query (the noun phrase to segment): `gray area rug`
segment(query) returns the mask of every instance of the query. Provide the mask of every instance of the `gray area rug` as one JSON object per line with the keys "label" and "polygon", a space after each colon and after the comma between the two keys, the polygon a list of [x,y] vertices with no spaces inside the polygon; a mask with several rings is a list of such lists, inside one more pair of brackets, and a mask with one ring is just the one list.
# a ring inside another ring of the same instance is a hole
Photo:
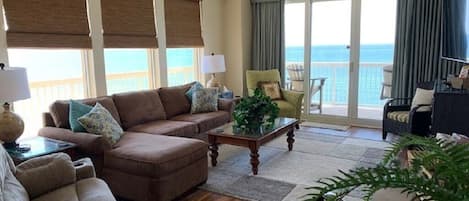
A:
{"label": "gray area rug", "polygon": [[[266,201],[291,201],[304,200],[303,196],[310,192],[305,187],[316,185],[316,181],[322,178],[338,175],[338,170],[349,170],[358,167],[371,167],[380,162],[389,143],[381,141],[375,141],[349,137],[346,132],[334,135],[314,133],[311,128],[303,127],[295,132],[295,141],[293,151],[289,152],[287,148],[286,136],[280,137],[261,147],[260,152],[259,174],[253,177],[251,170],[249,152],[247,148],[225,145],[219,147],[218,163],[216,167],[209,166],[209,175],[207,183],[199,188],[245,200]],[[361,192],[357,191],[350,194],[345,200],[353,201],[360,200]]]}

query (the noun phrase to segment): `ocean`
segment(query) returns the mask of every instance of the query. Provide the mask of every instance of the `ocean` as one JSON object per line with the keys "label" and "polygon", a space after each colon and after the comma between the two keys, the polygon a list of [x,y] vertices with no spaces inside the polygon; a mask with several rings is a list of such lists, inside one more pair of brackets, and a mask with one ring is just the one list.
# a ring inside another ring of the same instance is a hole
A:
{"label": "ocean", "polygon": [[[9,49],[9,56],[11,66],[27,67],[29,80],[34,81],[57,80],[75,78],[82,73],[81,55],[79,50],[33,50]],[[325,103],[342,104],[347,104],[348,94],[349,70],[348,66],[344,64],[340,65],[335,64],[329,65],[330,63],[348,63],[350,54],[346,46],[336,45],[331,45],[327,46],[313,46],[311,56],[313,64],[311,71],[311,77],[327,77],[323,96]],[[385,64],[391,64],[393,61],[393,54],[394,46],[391,44],[375,44],[371,45],[362,45],[360,49],[359,91],[359,104],[362,106],[382,106],[384,102],[380,99],[381,85],[383,77],[382,68]],[[111,49],[105,51],[105,65],[107,74],[128,73],[139,71],[148,71],[148,64],[147,51],[144,49]],[[194,54],[193,49],[167,49],[167,55],[168,69],[193,65],[193,60]],[[128,89],[132,89],[132,85],[138,83],[144,88],[148,88],[148,79],[115,81],[108,82],[108,92],[116,92]],[[296,47],[290,46],[286,48],[286,60],[287,64],[293,62],[304,62],[304,51],[302,47]],[[173,74],[167,77],[170,85],[182,84],[186,80],[193,79],[194,75]],[[329,64],[317,64],[317,62],[325,62]],[[378,63],[375,65],[366,65],[371,63]],[[312,100],[319,100],[316,96]]]}

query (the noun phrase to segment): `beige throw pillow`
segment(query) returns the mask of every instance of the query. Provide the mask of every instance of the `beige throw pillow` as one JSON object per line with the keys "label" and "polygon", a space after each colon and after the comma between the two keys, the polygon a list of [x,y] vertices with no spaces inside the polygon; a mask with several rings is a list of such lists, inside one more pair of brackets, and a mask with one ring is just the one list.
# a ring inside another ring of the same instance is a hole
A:
{"label": "beige throw pillow", "polygon": [[280,86],[280,83],[276,81],[270,81],[268,82],[259,82],[258,85],[260,89],[264,92],[266,96],[268,96],[273,100],[281,100],[283,99]]}
{"label": "beige throw pillow", "polygon": [[421,112],[424,111],[431,111],[431,106],[432,102],[434,93],[434,90],[429,90],[418,88],[417,89],[412,101],[411,110],[420,105],[430,105],[430,106],[426,106],[420,107],[417,111]]}

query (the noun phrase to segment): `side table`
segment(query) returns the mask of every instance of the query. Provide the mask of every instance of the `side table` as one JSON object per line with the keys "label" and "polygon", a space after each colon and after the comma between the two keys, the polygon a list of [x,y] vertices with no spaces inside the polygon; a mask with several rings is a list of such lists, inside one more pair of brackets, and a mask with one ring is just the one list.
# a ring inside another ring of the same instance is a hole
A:
{"label": "side table", "polygon": [[69,155],[73,158],[75,155],[75,148],[77,145],[73,143],[57,140],[39,136],[36,137],[25,139],[18,142],[21,145],[30,145],[30,150],[26,152],[21,151],[17,148],[12,148],[6,149],[10,156],[13,160],[16,165],[20,163],[33,158],[50,154],[54,153],[63,152]]}

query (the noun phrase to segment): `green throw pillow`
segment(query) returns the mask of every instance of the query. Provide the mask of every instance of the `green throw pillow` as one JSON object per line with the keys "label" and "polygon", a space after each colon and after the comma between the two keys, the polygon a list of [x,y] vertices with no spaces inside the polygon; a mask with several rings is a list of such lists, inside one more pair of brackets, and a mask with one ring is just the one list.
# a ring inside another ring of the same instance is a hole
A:
{"label": "green throw pillow", "polygon": [[74,132],[86,132],[86,129],[77,121],[78,119],[79,118],[88,113],[92,110],[93,107],[90,106],[79,102],[78,101],[70,100],[69,105],[69,121],[71,129]]}
{"label": "green throw pillow", "polygon": [[116,144],[124,133],[123,130],[118,123],[113,117],[110,112],[105,109],[100,103],[96,103],[95,107],[88,113],[78,119],[78,122],[85,128],[87,132],[92,133],[103,136],[106,141],[112,146]]}
{"label": "green throw pillow", "polygon": [[192,96],[195,91],[199,89],[203,89],[204,88],[202,84],[199,82],[197,82],[193,84],[192,87],[184,94],[189,98],[187,99],[192,100]]}
{"label": "green throw pillow", "polygon": [[218,110],[218,89],[216,88],[204,88],[202,89],[195,90],[192,97],[191,111],[191,114],[200,113],[213,112]]}

